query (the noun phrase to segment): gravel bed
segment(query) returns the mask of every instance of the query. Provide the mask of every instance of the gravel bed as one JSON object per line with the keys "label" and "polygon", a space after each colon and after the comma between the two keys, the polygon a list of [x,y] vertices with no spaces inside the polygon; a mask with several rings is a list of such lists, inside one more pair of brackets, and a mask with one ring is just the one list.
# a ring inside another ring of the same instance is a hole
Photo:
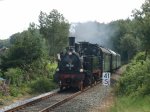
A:
{"label": "gravel bed", "polygon": [[70,92],[66,91],[65,91],[60,93],[59,93],[53,96],[48,98],[48,99],[43,100],[31,106],[27,107],[22,110],[16,111],[19,112],[38,112],[43,109],[60,101],[64,99],[73,94],[75,93],[73,92],[68,91]]}
{"label": "gravel bed", "polygon": [[107,86],[104,86],[100,84],[98,84],[98,85],[90,89],[76,97],[68,102],[58,107],[51,111],[58,112],[91,112],[92,109],[93,111],[93,109],[101,106],[101,104],[103,101],[108,95],[110,93],[111,87]]}

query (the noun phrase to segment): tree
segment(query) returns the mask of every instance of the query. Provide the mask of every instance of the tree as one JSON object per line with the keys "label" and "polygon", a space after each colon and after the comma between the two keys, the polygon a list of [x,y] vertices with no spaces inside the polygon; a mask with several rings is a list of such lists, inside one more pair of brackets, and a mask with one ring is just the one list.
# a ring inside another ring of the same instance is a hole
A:
{"label": "tree", "polygon": [[49,54],[50,56],[54,56],[59,52],[66,47],[68,41],[68,37],[67,39],[69,32],[69,25],[68,21],[64,18],[62,14],[61,14],[56,10],[55,9],[53,10],[49,13],[49,15],[41,11],[39,16],[39,20],[40,26],[39,24],[40,32],[40,33],[44,35],[43,36],[47,41],[47,42],[49,49]]}
{"label": "tree", "polygon": [[113,44],[114,50],[120,53],[121,53],[122,49],[121,48],[121,43],[120,42],[123,37],[127,34],[133,34],[132,31],[133,33],[132,22],[130,19],[125,19],[127,20],[118,20],[110,23],[109,26],[110,26],[112,31],[114,32],[112,33],[111,34],[111,39]]}
{"label": "tree", "polygon": [[8,47],[6,48],[10,47],[10,44],[9,39],[4,39],[6,40],[0,40],[0,49],[4,47]]}
{"label": "tree", "polygon": [[31,64],[33,61],[38,59],[42,57],[43,55],[42,38],[41,39],[40,34],[38,30],[39,29],[36,29],[34,25],[30,25],[29,29],[26,31],[21,32],[23,33],[18,34],[18,33],[12,36],[13,38],[13,39],[11,38],[12,45],[11,46],[5,55],[2,56],[1,67],[2,68],[6,70],[7,68],[14,67],[23,67],[27,64]]}
{"label": "tree", "polygon": [[147,56],[147,54],[150,50],[150,0],[146,0],[144,4],[142,6],[140,10],[137,10],[137,9],[133,11],[133,15],[135,20],[137,20],[137,29],[136,27],[137,31],[137,34],[140,35],[142,41],[144,46],[145,52],[145,60]]}
{"label": "tree", "polygon": [[130,59],[134,58],[133,57],[137,52],[139,47],[138,47],[140,44],[140,42],[138,38],[136,39],[133,35],[129,34],[125,34],[123,38],[122,37],[120,42],[121,44],[122,54],[125,54],[121,56],[123,57],[122,58],[125,60],[127,60],[127,63]]}
{"label": "tree", "polygon": [[110,27],[112,27],[112,31],[115,31],[112,34],[111,38],[113,43],[114,51],[116,51],[121,54],[122,60],[123,62],[127,63],[137,52],[138,51],[142,49],[141,39],[139,38],[141,35],[138,27],[137,20],[133,19],[134,20],[127,19],[125,20],[121,20],[115,21],[110,23]]}
{"label": "tree", "polygon": [[18,33],[16,33],[10,36],[10,44],[12,45],[16,43],[18,41],[19,41],[20,38],[21,40],[20,35],[22,34]]}

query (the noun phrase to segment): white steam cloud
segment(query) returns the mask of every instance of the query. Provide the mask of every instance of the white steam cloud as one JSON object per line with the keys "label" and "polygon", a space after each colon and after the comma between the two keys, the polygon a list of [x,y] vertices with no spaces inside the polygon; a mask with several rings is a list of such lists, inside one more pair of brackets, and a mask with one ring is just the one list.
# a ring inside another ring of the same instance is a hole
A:
{"label": "white steam cloud", "polygon": [[113,28],[112,30],[109,26],[109,24],[100,23],[96,22],[88,22],[84,23],[75,23],[71,24],[70,31],[70,36],[75,36],[76,38],[76,42],[83,41],[94,43],[96,43],[100,45],[105,47],[112,48],[111,36],[113,33]]}

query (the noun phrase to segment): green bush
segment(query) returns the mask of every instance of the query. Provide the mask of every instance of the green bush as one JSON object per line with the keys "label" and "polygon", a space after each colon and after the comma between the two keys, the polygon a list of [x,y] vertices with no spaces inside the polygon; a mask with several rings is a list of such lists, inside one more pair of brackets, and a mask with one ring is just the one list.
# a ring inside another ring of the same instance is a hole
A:
{"label": "green bush", "polygon": [[138,61],[143,60],[144,62],[145,58],[145,52],[141,52],[139,53],[135,56],[133,60]]}
{"label": "green bush", "polygon": [[23,83],[25,84],[21,84],[21,86],[19,88],[20,94],[22,95],[26,94],[31,93],[31,89],[28,83]]}
{"label": "green bush", "polygon": [[27,71],[28,69],[27,75],[29,75],[30,80],[35,80],[39,77],[44,77],[48,78],[53,79],[53,75],[55,72],[57,65],[56,63],[51,63],[49,60],[43,59],[35,61],[31,64],[31,65],[26,68],[28,68]]}
{"label": "green bush", "polygon": [[139,54],[134,58],[135,59],[131,61],[133,62],[129,64],[126,70],[123,74],[123,75],[118,82],[116,88],[116,93],[119,95],[132,95],[137,96],[142,95],[140,96],[150,95],[150,82],[149,84],[150,80],[150,60],[145,60],[147,61],[141,60],[143,59],[143,55],[141,59],[140,56],[141,58],[141,53],[139,56]]}
{"label": "green bush", "polygon": [[30,93],[31,93],[31,89],[28,84],[22,84],[18,87],[19,86],[15,86],[11,85],[9,89],[9,92],[10,96],[17,97],[19,95],[24,95]]}
{"label": "green bush", "polygon": [[4,73],[4,75],[6,78],[6,79],[10,80],[10,82],[11,84],[16,86],[20,86],[23,81],[23,71],[19,68],[10,68],[7,70],[8,71]]}
{"label": "green bush", "polygon": [[53,79],[53,76],[55,72],[57,65],[56,63],[47,63],[45,67],[45,71],[46,70],[48,74],[48,78]]}
{"label": "green bush", "polygon": [[42,92],[47,92],[55,88],[56,88],[56,84],[51,80],[46,78],[42,78],[40,79],[39,79],[35,81],[31,84],[31,88],[33,92],[38,93],[42,93],[40,92],[44,93]]}
{"label": "green bush", "polygon": [[10,95],[16,97],[20,94],[20,92],[19,88],[15,86],[11,86],[10,89]]}

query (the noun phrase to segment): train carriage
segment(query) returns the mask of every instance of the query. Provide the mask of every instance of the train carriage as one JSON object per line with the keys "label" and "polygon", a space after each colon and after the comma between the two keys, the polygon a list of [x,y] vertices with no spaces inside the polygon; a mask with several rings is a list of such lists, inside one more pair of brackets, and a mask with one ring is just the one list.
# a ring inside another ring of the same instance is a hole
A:
{"label": "train carriage", "polygon": [[111,70],[111,65],[110,67],[111,59],[111,54],[108,49],[104,48],[105,47],[100,47],[100,51],[102,56],[102,64],[101,68],[103,72],[110,72]]}
{"label": "train carriage", "polygon": [[117,70],[121,65],[121,58],[120,54],[117,53],[116,58],[117,56],[117,61],[116,59],[117,63]]}
{"label": "train carriage", "polygon": [[114,72],[112,71],[116,70],[117,66],[117,54],[113,51],[109,49],[108,50],[110,51],[111,55],[111,72]]}

